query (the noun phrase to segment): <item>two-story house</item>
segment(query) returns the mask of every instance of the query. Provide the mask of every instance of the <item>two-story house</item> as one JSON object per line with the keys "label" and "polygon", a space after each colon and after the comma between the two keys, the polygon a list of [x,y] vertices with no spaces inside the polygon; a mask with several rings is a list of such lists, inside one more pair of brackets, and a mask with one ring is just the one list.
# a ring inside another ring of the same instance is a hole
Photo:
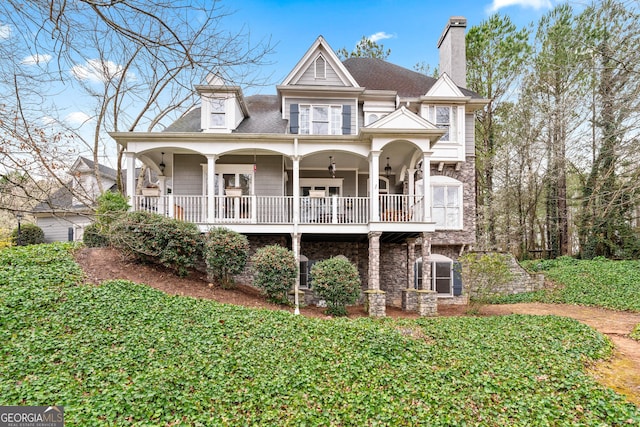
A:
{"label": "two-story house", "polygon": [[66,241],[82,241],[84,228],[94,221],[96,200],[102,191],[116,190],[117,171],[104,165],[98,165],[98,171],[102,185],[99,185],[95,170],[95,163],[90,159],[80,156],[69,169],[70,180],[65,185],[54,192],[44,201],[35,206],[31,213],[36,218],[36,223],[44,232],[45,242]]}
{"label": "two-story house", "polygon": [[475,238],[474,112],[486,105],[486,100],[466,89],[465,18],[450,18],[438,43],[441,77],[435,79],[376,58],[351,58],[341,62],[324,38],[319,36],[276,90],[276,95],[244,96],[242,89],[213,74],[204,85],[196,87],[202,102],[162,132],[115,132],[110,134],[126,151],[127,170],[134,170],[136,158],[159,173],[160,191],[154,197],[134,193],[133,174],[128,174],[128,189],[133,209],[147,210],[197,223],[204,232],[213,226],[225,226],[248,236],[253,248],[277,242],[291,247],[301,264],[299,286],[309,298],[313,285],[308,271],[314,262],[341,254],[359,267],[370,315],[384,315],[385,304],[415,310],[415,290],[430,289],[443,300],[455,300],[462,293],[452,264]]}

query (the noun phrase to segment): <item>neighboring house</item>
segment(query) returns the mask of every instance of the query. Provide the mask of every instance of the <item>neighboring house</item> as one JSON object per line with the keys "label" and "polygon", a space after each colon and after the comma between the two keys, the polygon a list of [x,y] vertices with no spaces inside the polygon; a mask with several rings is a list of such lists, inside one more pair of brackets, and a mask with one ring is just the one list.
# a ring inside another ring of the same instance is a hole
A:
{"label": "neighboring house", "polygon": [[[137,158],[161,175],[158,193],[151,196],[127,192],[134,209],[151,211],[197,223],[204,232],[213,226],[225,226],[248,236],[253,249],[275,242],[289,246],[296,254],[301,264],[300,286],[308,299],[312,299],[312,278],[308,273],[313,262],[341,254],[358,266],[370,315],[384,315],[385,304],[416,310],[416,290],[434,290],[442,301],[457,301],[462,289],[454,264],[459,255],[475,241],[474,113],[488,102],[466,88],[465,18],[451,17],[439,41],[441,78],[435,79],[378,59],[353,57],[341,62],[322,36],[316,40],[277,89],[277,95],[244,96],[240,87],[228,85],[220,76],[210,76],[206,85],[196,86],[202,102],[162,132],[114,132],[110,134],[126,151],[127,169],[133,170]],[[132,173],[126,188],[135,189]]]}
{"label": "neighboring house", "polygon": [[[69,171],[72,178],[65,186],[57,190],[45,201],[37,205],[32,212],[36,219],[36,224],[44,230],[45,242],[66,241],[75,241],[82,240],[84,228],[92,222],[95,211],[95,202],[100,193],[100,187],[94,171],[95,166],[94,162],[84,157],[79,157]],[[103,191],[115,189],[117,173],[114,169],[102,165],[98,165]]]}

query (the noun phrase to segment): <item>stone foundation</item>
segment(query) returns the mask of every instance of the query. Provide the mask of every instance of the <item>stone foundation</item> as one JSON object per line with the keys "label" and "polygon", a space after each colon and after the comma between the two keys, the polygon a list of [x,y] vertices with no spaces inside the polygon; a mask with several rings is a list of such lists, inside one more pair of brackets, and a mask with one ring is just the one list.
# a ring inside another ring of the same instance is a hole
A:
{"label": "stone foundation", "polygon": [[417,311],[417,300],[416,289],[409,289],[411,288],[402,290],[402,309],[405,311]]}
{"label": "stone foundation", "polygon": [[368,290],[364,292],[365,296],[365,308],[368,313],[370,317],[386,317],[386,297],[384,291],[376,290]]}
{"label": "stone foundation", "polygon": [[420,316],[437,316],[437,294],[435,291],[427,290],[416,290],[417,302],[417,311]]}

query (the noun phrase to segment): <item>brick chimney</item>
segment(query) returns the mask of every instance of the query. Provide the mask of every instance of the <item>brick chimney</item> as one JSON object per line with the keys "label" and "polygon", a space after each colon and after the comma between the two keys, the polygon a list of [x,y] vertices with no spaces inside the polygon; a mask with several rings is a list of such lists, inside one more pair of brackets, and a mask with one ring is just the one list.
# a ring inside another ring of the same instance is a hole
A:
{"label": "brick chimney", "polygon": [[455,16],[450,18],[439,39],[437,46],[439,50],[439,70],[440,74],[445,73],[460,87],[466,88],[466,55],[465,32],[467,22],[466,18],[459,16]]}

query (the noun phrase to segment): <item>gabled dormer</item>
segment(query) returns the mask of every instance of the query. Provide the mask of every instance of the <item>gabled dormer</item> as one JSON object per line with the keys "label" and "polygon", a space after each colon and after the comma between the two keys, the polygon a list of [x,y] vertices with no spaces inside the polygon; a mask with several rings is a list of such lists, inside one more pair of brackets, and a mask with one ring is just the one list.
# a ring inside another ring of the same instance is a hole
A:
{"label": "gabled dormer", "polygon": [[319,36],[292,70],[278,87],[279,91],[285,90],[294,86],[298,87],[311,86],[320,86],[340,88],[358,88],[358,84],[345,67],[323,37]]}
{"label": "gabled dormer", "polygon": [[289,133],[304,135],[355,135],[358,131],[357,113],[358,109],[358,97],[363,91],[322,36],[319,36],[277,89],[282,102],[282,118],[289,121]]}
{"label": "gabled dormer", "polygon": [[70,183],[72,196],[71,206],[81,206],[88,205],[95,201],[100,194],[100,186],[103,191],[108,189],[115,185],[117,172],[113,169],[102,165],[97,166],[102,186],[98,185],[98,179],[95,174],[95,166],[94,162],[81,156],[74,163],[68,172],[72,178]]}
{"label": "gabled dormer", "polygon": [[242,121],[249,116],[244,100],[244,96],[240,87],[229,85],[220,75],[214,74],[210,74],[207,78],[207,85],[197,85],[196,89],[200,95],[201,99],[201,128],[203,132],[222,133],[230,133],[235,130]]}

